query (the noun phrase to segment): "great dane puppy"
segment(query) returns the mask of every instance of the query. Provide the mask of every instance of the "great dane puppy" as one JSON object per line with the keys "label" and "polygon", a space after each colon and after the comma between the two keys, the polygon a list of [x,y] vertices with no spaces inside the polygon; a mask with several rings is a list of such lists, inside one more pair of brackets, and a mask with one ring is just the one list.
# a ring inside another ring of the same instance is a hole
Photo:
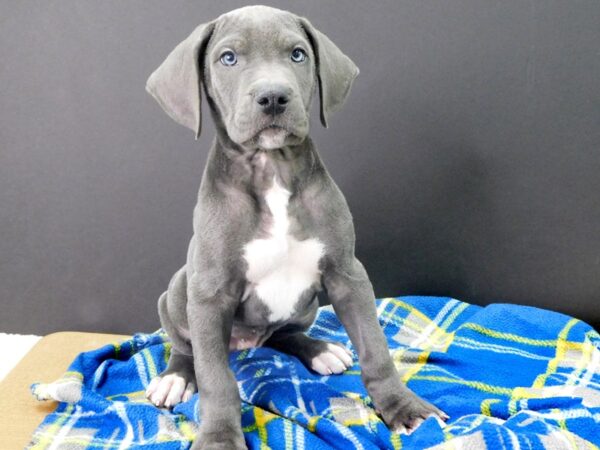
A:
{"label": "great dane puppy", "polygon": [[377,319],[372,286],[362,264],[355,257],[355,234],[351,215],[343,195],[326,170],[308,134],[311,99],[318,86],[321,122],[326,127],[330,113],[343,105],[358,71],[355,64],[305,18],[263,5],[236,9],[196,28],[187,39],[179,44],[147,81],[147,88],[167,114],[199,135],[201,127],[201,97],[207,98],[216,127],[216,136],[209,153],[193,217],[193,232],[185,265],[175,274],[158,303],[161,324],[173,343],[167,369],[148,384],[147,396],[155,405],[169,407],[189,399],[198,388],[200,395],[200,430],[192,448],[246,448],[241,428],[240,401],[236,380],[228,364],[228,351],[263,345],[294,355],[315,372],[326,375],[341,373],[352,364],[351,353],[343,346],[310,338],[303,333],[313,323],[318,307],[317,292],[325,291],[357,352],[364,384],[382,418],[390,428],[412,430],[431,415],[446,419],[444,412],[416,396],[400,381]]}

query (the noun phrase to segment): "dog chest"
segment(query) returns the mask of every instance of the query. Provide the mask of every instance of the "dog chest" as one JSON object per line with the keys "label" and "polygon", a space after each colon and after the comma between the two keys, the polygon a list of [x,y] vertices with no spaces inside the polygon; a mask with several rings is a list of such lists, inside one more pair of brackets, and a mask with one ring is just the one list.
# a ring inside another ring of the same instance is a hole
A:
{"label": "dog chest", "polygon": [[246,278],[254,292],[270,310],[269,320],[273,322],[286,320],[290,318],[297,302],[305,291],[318,282],[320,277],[319,262],[324,253],[324,246],[317,238],[311,238],[300,241],[289,233],[290,221],[288,214],[288,204],[290,192],[281,186],[274,177],[272,186],[268,189],[265,195],[265,202],[270,212],[272,219],[268,237],[255,239],[247,243],[244,248],[244,258],[247,264]]}

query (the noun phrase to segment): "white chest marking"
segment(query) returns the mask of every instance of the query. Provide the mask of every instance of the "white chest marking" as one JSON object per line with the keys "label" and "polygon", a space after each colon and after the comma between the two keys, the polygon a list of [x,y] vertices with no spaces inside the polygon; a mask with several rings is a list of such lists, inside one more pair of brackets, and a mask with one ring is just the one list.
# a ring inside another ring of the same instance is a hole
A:
{"label": "white chest marking", "polygon": [[290,223],[287,211],[288,201],[291,194],[278,183],[274,177],[272,187],[266,192],[265,199],[272,216],[272,225],[270,230],[270,237],[265,239],[255,239],[246,244],[244,248],[244,257],[248,265],[246,276],[247,280],[254,284],[255,291],[258,296],[269,308],[271,312],[269,319],[273,321],[287,320],[291,315],[295,305],[303,291],[319,280],[320,271],[317,264],[324,253],[324,246],[318,239],[312,238],[300,241],[288,234]]}

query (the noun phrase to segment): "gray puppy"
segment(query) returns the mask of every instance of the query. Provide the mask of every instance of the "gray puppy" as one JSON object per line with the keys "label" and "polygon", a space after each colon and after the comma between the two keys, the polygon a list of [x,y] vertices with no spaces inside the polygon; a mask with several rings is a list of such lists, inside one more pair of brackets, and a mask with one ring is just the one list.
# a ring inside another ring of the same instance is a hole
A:
{"label": "gray puppy", "polygon": [[190,243],[186,263],[173,277],[166,292],[159,298],[159,316],[173,344],[167,369],[149,384],[146,395],[155,405],[169,407],[188,399],[199,389],[201,428],[192,448],[246,448],[241,428],[240,401],[236,380],[228,364],[229,350],[265,345],[296,356],[309,367],[320,374],[341,373],[352,364],[351,353],[343,346],[310,338],[303,333],[313,323],[318,307],[317,292],[325,291],[357,351],[364,384],[383,420],[390,428],[412,430],[431,414],[446,420],[445,413],[416,396],[400,381],[377,319],[373,289],[364,268],[354,255],[355,237],[351,214],[342,193],[329,175],[308,135],[311,98],[318,85],[321,123],[326,127],[329,114],[342,105],[359,70],[352,61],[305,19],[288,12],[264,6],[252,6],[235,10],[196,28],[189,37],[179,44],[148,80],[147,88],[167,114],[199,135],[201,126],[201,99],[205,94],[216,126],[216,136],[208,156],[193,217],[194,234]]}

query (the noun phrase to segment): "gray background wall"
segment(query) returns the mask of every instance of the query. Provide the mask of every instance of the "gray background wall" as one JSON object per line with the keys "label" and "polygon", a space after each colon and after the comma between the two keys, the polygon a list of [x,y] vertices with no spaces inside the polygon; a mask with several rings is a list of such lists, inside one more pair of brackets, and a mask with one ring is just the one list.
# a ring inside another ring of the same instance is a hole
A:
{"label": "gray background wall", "polygon": [[[478,304],[501,301],[553,308],[600,325],[600,4],[596,1],[361,1],[327,2],[314,0],[268,2],[306,16],[333,39],[362,69],[348,102],[325,131],[314,117],[312,134],[328,167],[345,194],[355,217],[358,255],[369,271],[378,296],[413,294],[449,295]],[[105,1],[3,2],[0,9],[0,331],[43,334],[58,330],[84,330],[121,332],[150,331],[158,327],[155,301],[184,260],[191,229],[192,209],[213,130],[207,120],[202,138],[196,143],[191,132],[171,121],[144,90],[145,78],[196,25],[244,3],[233,1],[207,2]]]}

